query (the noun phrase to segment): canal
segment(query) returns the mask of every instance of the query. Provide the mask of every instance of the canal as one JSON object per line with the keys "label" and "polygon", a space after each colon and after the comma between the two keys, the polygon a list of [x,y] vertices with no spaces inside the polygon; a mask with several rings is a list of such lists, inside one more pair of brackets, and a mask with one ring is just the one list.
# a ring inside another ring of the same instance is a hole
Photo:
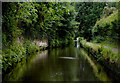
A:
{"label": "canal", "polygon": [[101,65],[97,63],[88,56],[84,49],[80,48],[79,44],[76,40],[75,43],[70,45],[66,47],[57,48],[46,50],[42,52],[35,55],[28,56],[28,58],[20,63],[8,74],[4,77],[3,81],[7,80],[10,81],[23,81],[27,83],[27,82],[36,81],[109,81],[111,80],[104,71],[104,70]]}

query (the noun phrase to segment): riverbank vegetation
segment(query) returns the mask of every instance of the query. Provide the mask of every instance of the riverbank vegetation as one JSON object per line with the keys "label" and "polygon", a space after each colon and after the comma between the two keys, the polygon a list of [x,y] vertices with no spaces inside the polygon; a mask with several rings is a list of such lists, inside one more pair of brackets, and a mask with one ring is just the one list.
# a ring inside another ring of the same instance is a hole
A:
{"label": "riverbank vegetation", "polygon": [[[118,17],[119,13],[119,10],[117,6],[120,4],[117,3],[108,3],[107,6],[106,5],[102,11],[103,13],[99,14],[101,15],[99,19],[96,20],[96,21],[91,28],[89,32],[88,30],[90,36],[86,35],[81,35],[80,40],[81,47],[82,47],[87,51],[90,56],[92,56],[99,62],[106,67],[111,71],[115,73],[115,75],[119,77],[120,76],[119,72],[120,66],[120,53],[119,51],[120,47],[119,49],[120,44],[119,43],[120,39],[119,30],[119,21]],[[80,28],[80,32],[82,32],[81,26]],[[87,31],[83,31],[83,34],[86,32]],[[86,26],[85,24],[84,26]],[[91,42],[88,42],[89,41]]]}
{"label": "riverbank vegetation", "polygon": [[116,76],[120,77],[120,69],[119,71],[120,67],[120,55],[119,51],[117,52],[115,52],[108,48],[106,48],[103,46],[98,45],[93,43],[87,42],[85,39],[81,38],[80,39],[80,46],[84,48],[88,53],[88,55],[94,57],[97,61],[98,62],[99,62],[105,67],[111,71],[114,72],[115,76]]}
{"label": "riverbank vegetation", "polygon": [[[105,45],[112,47],[119,48],[119,44],[118,46],[120,40],[119,29],[118,21],[119,21],[118,17],[119,11],[118,6],[119,8],[119,3],[115,2],[111,3],[105,2],[78,2],[80,3],[72,2],[5,2],[3,3],[2,4],[2,35],[2,64],[3,74],[9,72],[11,68],[14,68],[15,64],[19,63],[20,62],[25,58],[30,55],[48,47],[51,48],[56,47],[65,46],[71,43],[72,41],[78,37],[80,37],[80,40],[81,46],[87,50],[89,54],[95,57],[97,61],[104,63],[105,62],[106,63],[102,65],[105,65],[109,64],[108,66],[114,69],[117,74],[119,74],[120,73],[119,69],[120,65],[120,54],[108,49],[109,48],[104,48],[104,44]],[[44,40],[45,38],[48,45],[41,45],[40,41]]]}
{"label": "riverbank vegetation", "polygon": [[119,33],[118,18],[118,11],[115,11],[114,13],[106,17],[104,17],[98,21],[96,22],[95,26],[94,26],[92,31],[93,35],[93,39],[94,43],[95,41],[99,43],[103,42],[111,44],[109,43],[111,43],[115,45],[117,44],[118,46],[118,41],[120,40],[119,37],[120,39]]}
{"label": "riverbank vegetation", "polygon": [[76,13],[73,4],[69,3],[48,2],[23,2],[6,2],[2,4],[3,11],[2,14],[3,14],[2,18],[3,22],[2,27],[3,25],[2,32],[2,46],[3,50],[2,53],[3,57],[2,61],[3,67],[3,75],[4,73],[4,72],[9,70],[12,66],[20,61],[27,56],[34,52],[39,51],[39,48],[42,48],[43,46],[42,47],[37,45],[33,41],[36,39],[40,40],[47,39],[48,39],[48,46],[51,47],[57,47],[69,44],[74,38],[75,36],[75,30],[77,29],[76,24],[78,23],[74,20]]}

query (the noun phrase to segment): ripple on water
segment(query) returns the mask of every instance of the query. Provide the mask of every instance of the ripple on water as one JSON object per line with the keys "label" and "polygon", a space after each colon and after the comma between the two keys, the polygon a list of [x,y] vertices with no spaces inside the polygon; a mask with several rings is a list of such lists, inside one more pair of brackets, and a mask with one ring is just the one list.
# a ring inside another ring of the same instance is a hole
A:
{"label": "ripple on water", "polygon": [[78,58],[72,57],[60,57],[58,58],[65,59],[76,59]]}

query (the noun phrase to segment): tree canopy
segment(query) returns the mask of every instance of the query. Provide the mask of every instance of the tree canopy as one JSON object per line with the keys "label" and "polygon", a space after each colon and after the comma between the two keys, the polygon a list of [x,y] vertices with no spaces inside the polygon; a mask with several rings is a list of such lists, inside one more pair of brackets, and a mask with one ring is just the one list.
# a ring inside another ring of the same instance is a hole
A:
{"label": "tree canopy", "polygon": [[[76,23],[74,19],[75,17],[75,10],[71,3],[67,3],[49,2],[16,2],[12,2],[10,3],[3,3],[3,9],[4,7],[3,14],[3,44],[7,46],[8,44],[13,43],[14,39],[18,37],[19,36],[24,35],[24,37],[26,37],[30,39],[37,39],[48,38],[50,42],[51,41],[56,42],[58,41],[52,41],[55,40],[60,40],[65,39],[67,43],[68,40],[74,39],[75,34],[74,31],[75,28],[73,27],[75,23]],[[8,41],[10,42],[7,42]]]}

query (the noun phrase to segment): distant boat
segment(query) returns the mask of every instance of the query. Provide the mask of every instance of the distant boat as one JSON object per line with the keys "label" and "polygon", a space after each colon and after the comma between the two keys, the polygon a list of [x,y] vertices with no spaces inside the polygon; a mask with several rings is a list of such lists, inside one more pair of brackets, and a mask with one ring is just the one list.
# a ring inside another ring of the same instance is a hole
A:
{"label": "distant boat", "polygon": [[78,58],[72,57],[60,57],[58,58],[67,59],[76,59]]}

